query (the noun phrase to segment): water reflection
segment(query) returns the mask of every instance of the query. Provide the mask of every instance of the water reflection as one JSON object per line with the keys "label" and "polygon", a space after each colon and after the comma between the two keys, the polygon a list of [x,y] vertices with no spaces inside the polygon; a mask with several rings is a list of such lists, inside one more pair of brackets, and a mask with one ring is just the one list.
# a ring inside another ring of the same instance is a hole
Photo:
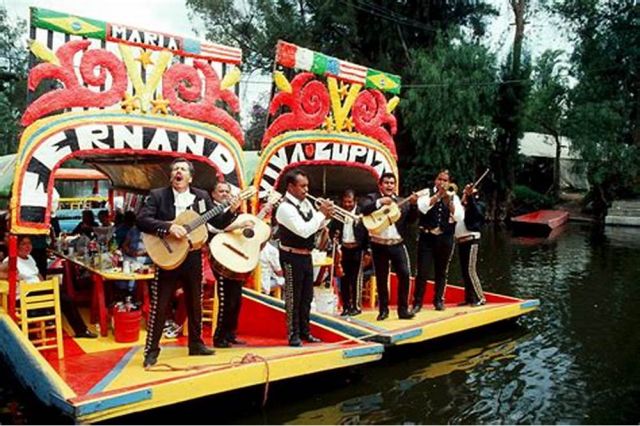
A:
{"label": "water reflection", "polygon": [[[357,369],[361,377],[353,381],[351,370],[311,377],[302,382],[272,385],[269,406],[262,412],[255,403],[236,402],[236,396],[221,400],[194,403],[188,406],[147,413],[125,419],[129,423],[344,424],[394,423],[399,424],[493,423],[497,424],[544,423],[638,424],[640,420],[640,364],[637,357],[640,352],[640,294],[637,283],[640,272],[640,231],[626,229],[610,230],[600,237],[587,226],[570,224],[564,232],[554,238],[531,242],[514,239],[506,228],[486,229],[480,248],[479,273],[486,290],[526,298],[540,298],[541,309],[509,325],[487,328],[409,348],[395,348],[380,362]],[[451,281],[461,283],[456,257],[451,270]],[[261,400],[261,389],[256,389],[247,400]],[[203,412],[210,412],[215,404],[216,415],[204,416]]]}

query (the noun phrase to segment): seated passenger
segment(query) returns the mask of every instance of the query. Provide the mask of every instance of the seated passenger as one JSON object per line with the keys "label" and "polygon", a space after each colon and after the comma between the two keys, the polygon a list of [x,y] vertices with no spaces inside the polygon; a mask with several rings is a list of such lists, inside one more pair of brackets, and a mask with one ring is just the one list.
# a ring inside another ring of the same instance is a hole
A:
{"label": "seated passenger", "polygon": [[[32,245],[30,237],[24,235],[19,237],[18,242],[18,255],[17,260],[18,280],[28,282],[34,282],[43,281],[35,261],[31,255]],[[61,309],[69,324],[72,328],[76,338],[97,338],[97,335],[89,331],[74,303],[65,293],[60,292],[60,299]],[[0,278],[8,279],[8,257],[0,265]],[[19,291],[17,291],[17,297],[19,300]]]}
{"label": "seated passenger", "polygon": [[80,223],[73,229],[72,234],[75,235],[81,234],[86,236],[91,237],[94,232],[94,228],[98,226],[98,224],[95,219],[94,214],[92,210],[82,210],[82,219]]}
{"label": "seated passenger", "polygon": [[260,262],[261,288],[263,293],[268,294],[273,294],[274,290],[279,287],[281,288],[284,284],[284,277],[279,258],[278,242],[273,236],[276,232],[272,230],[272,239],[266,243],[260,254]]}

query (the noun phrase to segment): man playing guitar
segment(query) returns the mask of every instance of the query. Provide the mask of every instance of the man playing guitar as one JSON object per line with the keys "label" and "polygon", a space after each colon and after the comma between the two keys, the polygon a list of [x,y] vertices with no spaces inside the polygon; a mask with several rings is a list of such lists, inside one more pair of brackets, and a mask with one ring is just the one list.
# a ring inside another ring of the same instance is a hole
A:
{"label": "man playing guitar", "polygon": [[[400,219],[387,227],[380,233],[369,231],[369,237],[371,244],[376,279],[379,304],[379,314],[376,320],[381,321],[388,318],[389,312],[388,304],[389,300],[388,282],[389,268],[389,262],[393,266],[398,278],[398,304],[397,311],[399,319],[411,319],[414,315],[408,310],[408,302],[410,281],[410,262],[405,242],[407,234],[407,224],[415,216],[417,195],[411,194],[409,203],[402,205]],[[396,202],[396,176],[392,173],[383,173],[380,178],[378,184],[378,191],[369,195],[362,200],[361,209],[363,215],[367,215],[382,207]]]}
{"label": "man playing guitar", "polygon": [[[205,346],[201,338],[201,298],[202,264],[200,250],[194,250],[189,252],[183,263],[171,270],[157,268],[156,278],[150,283],[151,295],[151,307],[149,319],[150,324],[145,346],[143,367],[147,368],[156,364],[160,351],[159,342],[162,335],[167,309],[174,293],[177,281],[181,281],[184,289],[188,315],[189,355],[212,355],[214,351]],[[184,226],[171,222],[179,215],[189,209],[201,214],[213,208],[212,201],[206,191],[189,186],[193,179],[194,168],[191,162],[183,158],[178,158],[170,164],[170,186],[151,190],[137,216],[137,224],[141,231],[161,237],[169,236],[178,240],[188,238],[189,232]],[[217,216],[209,220],[213,225],[217,224]]]}

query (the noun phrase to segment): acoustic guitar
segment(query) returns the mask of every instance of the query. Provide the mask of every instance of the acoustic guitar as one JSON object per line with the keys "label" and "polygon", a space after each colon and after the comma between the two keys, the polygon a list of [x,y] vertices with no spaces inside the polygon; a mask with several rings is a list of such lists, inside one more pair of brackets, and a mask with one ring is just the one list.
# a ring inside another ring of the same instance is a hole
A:
{"label": "acoustic guitar", "polygon": [[[410,198],[407,198],[397,203],[393,203],[388,205],[384,205],[370,214],[362,217],[363,226],[373,233],[378,234],[384,231],[385,229],[399,220],[401,216],[401,206],[408,202]],[[429,193],[429,189],[425,188],[415,193],[419,197]]]}
{"label": "acoustic guitar", "polygon": [[249,214],[240,214],[231,225],[248,221],[254,223],[252,227],[239,228],[228,232],[219,233],[210,241],[209,246],[212,257],[211,265],[214,270],[226,278],[237,280],[242,280],[255,269],[258,263],[262,246],[270,238],[271,228],[263,219],[282,198],[281,194],[274,191],[269,196],[267,202],[261,209],[257,216]]}
{"label": "acoustic guitar", "polygon": [[[186,258],[190,250],[198,250],[206,243],[208,236],[208,231],[206,227],[206,222],[221,213],[230,205],[233,200],[228,201],[218,205],[212,209],[201,215],[191,210],[187,210],[176,217],[171,223],[181,225],[185,227],[188,233],[186,237],[179,239],[170,234],[160,237],[156,235],[146,233],[142,233],[142,239],[146,250],[149,256],[158,267],[167,270],[173,270],[182,264]],[[253,186],[241,191],[237,198],[244,200],[249,198],[257,192]]]}

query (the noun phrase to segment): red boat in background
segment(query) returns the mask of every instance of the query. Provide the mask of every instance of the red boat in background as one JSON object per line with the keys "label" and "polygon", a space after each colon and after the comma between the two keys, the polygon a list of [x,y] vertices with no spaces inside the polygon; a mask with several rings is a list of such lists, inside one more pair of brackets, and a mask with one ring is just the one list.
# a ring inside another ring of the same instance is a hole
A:
{"label": "red boat in background", "polygon": [[569,211],[559,210],[540,210],[511,218],[511,222],[514,232],[521,234],[528,234],[532,235],[545,236],[551,233],[551,231],[563,225],[568,221],[569,215]]}

